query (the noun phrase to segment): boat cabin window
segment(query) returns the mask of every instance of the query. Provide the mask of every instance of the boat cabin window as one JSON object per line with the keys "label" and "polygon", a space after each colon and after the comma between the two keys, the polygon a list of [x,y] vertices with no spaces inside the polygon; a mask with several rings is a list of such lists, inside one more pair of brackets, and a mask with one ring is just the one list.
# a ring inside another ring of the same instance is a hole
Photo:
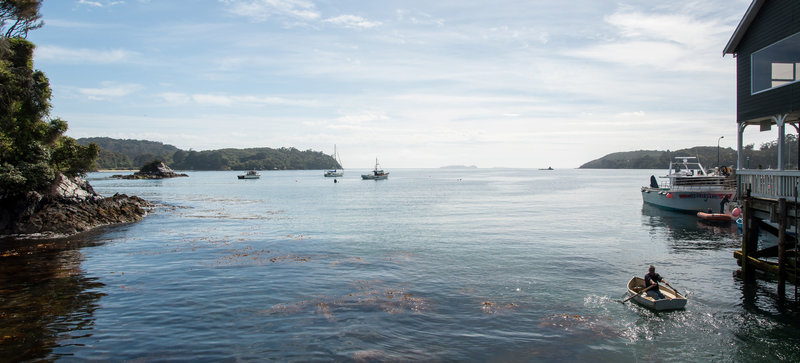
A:
{"label": "boat cabin window", "polygon": [[800,72],[800,33],[796,33],[775,43],[751,54],[751,94],[755,94],[797,82],[800,78],[798,76]]}

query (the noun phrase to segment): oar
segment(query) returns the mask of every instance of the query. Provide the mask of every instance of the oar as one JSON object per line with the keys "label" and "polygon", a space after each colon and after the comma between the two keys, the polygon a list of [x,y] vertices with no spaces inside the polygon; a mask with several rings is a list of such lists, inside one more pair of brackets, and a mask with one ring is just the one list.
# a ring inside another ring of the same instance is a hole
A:
{"label": "oar", "polygon": [[653,284],[648,287],[642,290],[628,298],[622,301],[624,303],[636,296],[640,295],[645,292],[658,285],[654,284]]}
{"label": "oar", "polygon": [[676,294],[684,296],[681,294],[673,287],[667,282],[665,280],[665,284],[671,288]]}

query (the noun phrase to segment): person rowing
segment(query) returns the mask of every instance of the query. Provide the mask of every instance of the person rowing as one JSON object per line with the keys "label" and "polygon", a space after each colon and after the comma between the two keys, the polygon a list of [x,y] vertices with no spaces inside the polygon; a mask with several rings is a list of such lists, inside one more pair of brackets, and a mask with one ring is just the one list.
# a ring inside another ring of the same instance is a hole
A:
{"label": "person rowing", "polygon": [[[662,282],[668,286],[670,286],[668,282],[662,278],[659,274],[655,272],[655,268],[652,264],[649,267],[649,272],[644,276],[645,286],[646,292],[648,296],[656,300],[661,299],[666,299],[667,297],[659,291],[659,287],[658,282]],[[651,285],[656,285],[654,286],[651,289]]]}

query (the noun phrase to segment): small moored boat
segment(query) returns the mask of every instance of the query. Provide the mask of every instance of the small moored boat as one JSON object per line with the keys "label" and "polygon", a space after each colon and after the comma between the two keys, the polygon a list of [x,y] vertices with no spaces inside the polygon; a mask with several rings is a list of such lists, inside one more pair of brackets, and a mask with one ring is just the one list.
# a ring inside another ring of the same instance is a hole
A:
{"label": "small moored boat", "polygon": [[[325,171],[324,174],[325,177],[343,177],[343,166],[341,171],[338,168],[330,170]],[[332,156],[339,166],[343,165],[342,164],[337,151],[336,150],[336,145],[334,145],[334,153]]]}
{"label": "small moored boat", "polygon": [[259,179],[261,175],[261,174],[254,170],[251,170],[246,173],[247,174],[241,175],[237,175],[238,179]]}
{"label": "small moored boat", "polygon": [[362,174],[361,176],[363,180],[383,180],[388,178],[389,173],[384,172],[383,170],[379,168],[379,164],[377,159],[376,157],[376,162],[375,167],[372,173],[370,174]]}
{"label": "small moored boat", "polygon": [[730,222],[735,220],[737,218],[730,214],[722,213],[712,213],[698,212],[697,217],[704,220],[711,221]]}
{"label": "small moored boat", "polygon": [[654,299],[641,291],[645,289],[645,283],[643,278],[634,276],[632,277],[627,286],[627,290],[633,297],[632,299],[641,305],[654,310],[660,311],[681,309],[685,307],[687,300],[684,296],[680,294],[670,287],[663,284],[659,284],[659,291],[666,296],[666,299]]}

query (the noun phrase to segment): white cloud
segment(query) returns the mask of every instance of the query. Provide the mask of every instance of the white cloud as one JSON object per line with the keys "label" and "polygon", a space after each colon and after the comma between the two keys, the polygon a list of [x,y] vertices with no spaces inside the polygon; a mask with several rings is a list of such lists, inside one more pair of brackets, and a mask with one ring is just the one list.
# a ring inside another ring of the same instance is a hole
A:
{"label": "white cloud", "polygon": [[362,17],[354,15],[341,15],[336,17],[330,18],[325,20],[325,22],[345,27],[346,28],[352,28],[363,29],[370,28],[381,25],[381,22],[374,21],[370,21]]}
{"label": "white cloud", "polygon": [[170,92],[166,92],[159,95],[166,103],[174,105],[180,105],[188,103],[193,103],[201,105],[226,107],[252,105],[258,106],[263,105],[291,106],[302,107],[315,107],[319,106],[318,102],[314,100],[304,99],[297,99],[269,96],[247,95],[202,94],[189,94]]}
{"label": "white cloud", "polygon": [[111,82],[103,82],[102,87],[96,88],[77,88],[78,93],[88,97],[91,100],[106,100],[106,99],[122,97],[129,95],[142,89],[143,86],[136,84],[118,84]]}
{"label": "white cloud", "polygon": [[383,121],[391,118],[382,111],[361,111],[357,112],[343,115],[337,118],[336,121],[340,123],[353,125],[367,123],[375,121]]}
{"label": "white cloud", "polygon": [[579,49],[566,51],[565,54],[594,60],[631,66],[651,66],[661,70],[710,71],[719,72],[714,63],[719,59],[719,51],[733,29],[728,25],[721,24],[715,17],[709,20],[696,18],[683,14],[650,14],[637,11],[619,10],[605,17],[604,21],[615,29],[617,33],[607,43],[595,44]]}
{"label": "white cloud", "polygon": [[250,18],[255,21],[264,21],[274,15],[283,16],[309,21],[318,19],[321,15],[312,2],[303,0],[220,0],[221,2],[230,6],[228,11],[236,15]]}
{"label": "white cloud", "polygon": [[123,2],[125,1],[118,1],[98,0],[78,0],[78,4],[96,7],[105,7],[112,6],[125,3]]}
{"label": "white cloud", "polygon": [[85,49],[73,49],[49,45],[42,45],[35,48],[35,60],[56,61],[60,63],[97,64],[124,63],[132,61],[139,53],[122,49],[105,50]]}

